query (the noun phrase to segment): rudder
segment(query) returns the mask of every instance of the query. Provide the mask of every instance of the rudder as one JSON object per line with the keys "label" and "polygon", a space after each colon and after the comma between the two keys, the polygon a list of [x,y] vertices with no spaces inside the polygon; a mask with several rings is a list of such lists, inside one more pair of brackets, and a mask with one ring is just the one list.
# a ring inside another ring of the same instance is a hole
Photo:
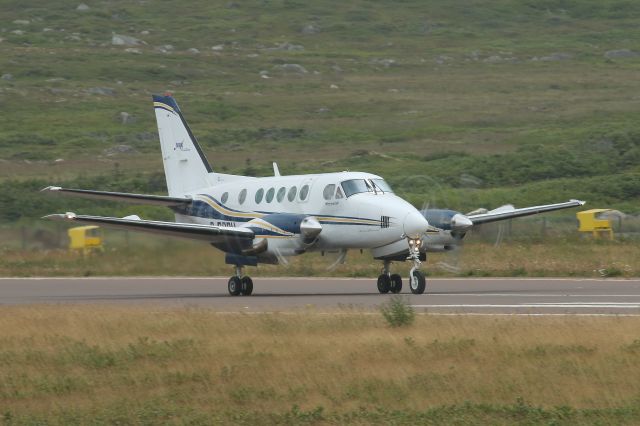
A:
{"label": "rudder", "polygon": [[211,186],[209,179],[209,173],[213,173],[212,168],[183,116],[174,98],[169,95],[163,96],[153,95],[153,101],[161,147],[168,192],[170,196],[181,196],[196,189]]}

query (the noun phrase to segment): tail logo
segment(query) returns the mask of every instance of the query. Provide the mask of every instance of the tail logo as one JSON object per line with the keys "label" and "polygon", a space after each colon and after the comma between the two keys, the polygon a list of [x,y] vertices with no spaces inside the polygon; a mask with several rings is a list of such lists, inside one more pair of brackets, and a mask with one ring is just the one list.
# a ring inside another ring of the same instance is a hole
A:
{"label": "tail logo", "polygon": [[183,152],[190,151],[190,148],[185,147],[184,144],[184,140],[180,142],[176,142],[174,149],[174,151],[178,150]]}

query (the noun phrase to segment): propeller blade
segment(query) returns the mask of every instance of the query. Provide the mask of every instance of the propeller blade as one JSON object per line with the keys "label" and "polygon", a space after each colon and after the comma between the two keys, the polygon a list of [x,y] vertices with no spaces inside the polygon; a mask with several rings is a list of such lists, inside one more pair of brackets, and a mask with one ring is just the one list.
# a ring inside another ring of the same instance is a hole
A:
{"label": "propeller blade", "polygon": [[344,264],[346,259],[347,254],[347,250],[343,249],[342,251],[341,249],[336,259],[332,264],[327,267],[327,271],[331,272],[336,269],[339,265]]}

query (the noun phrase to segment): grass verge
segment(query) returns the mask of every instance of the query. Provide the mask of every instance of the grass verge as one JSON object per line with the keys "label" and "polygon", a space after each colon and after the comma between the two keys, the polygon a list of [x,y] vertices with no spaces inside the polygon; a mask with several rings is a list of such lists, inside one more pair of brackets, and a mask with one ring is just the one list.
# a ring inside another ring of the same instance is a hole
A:
{"label": "grass verge", "polygon": [[[432,276],[503,276],[552,277],[565,276],[588,277],[636,277],[640,275],[640,254],[634,241],[585,241],[578,239],[549,239],[538,242],[508,242],[497,245],[478,241],[466,243],[460,253],[430,253],[424,269]],[[54,250],[28,250],[10,249],[0,250],[0,276],[146,276],[163,275],[186,276],[227,276],[231,269],[224,262],[224,254],[203,244],[171,240],[160,237],[136,237],[131,238],[131,247],[114,246],[107,242],[105,252],[87,256],[62,249]],[[333,270],[328,269],[337,257],[333,254],[312,253],[292,258],[287,266],[260,265],[253,275],[262,276],[330,276],[375,277],[379,274],[381,263],[373,260],[370,253],[351,250],[345,263]],[[397,262],[393,269],[407,277],[410,265],[405,262]]]}
{"label": "grass verge", "polygon": [[50,424],[91,423],[296,424],[374,423],[475,424],[637,424],[640,420],[639,317],[604,318],[462,317],[417,316],[413,326],[391,329],[381,316],[348,311],[327,315],[314,312],[251,315],[222,314],[206,309],[73,306],[4,307],[0,322],[0,414],[5,424],[46,423]]}

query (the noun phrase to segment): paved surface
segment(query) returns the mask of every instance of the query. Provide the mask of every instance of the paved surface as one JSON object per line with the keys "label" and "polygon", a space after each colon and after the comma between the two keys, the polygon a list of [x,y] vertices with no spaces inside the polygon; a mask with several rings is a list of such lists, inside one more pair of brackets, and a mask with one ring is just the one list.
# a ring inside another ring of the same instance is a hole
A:
{"label": "paved surface", "polygon": [[[389,299],[390,295],[379,295],[373,279],[308,278],[254,278],[254,296],[228,296],[226,286],[227,278],[146,278],[116,277],[111,278],[0,278],[0,305],[46,303],[125,303],[132,304],[155,303],[184,306],[205,306],[227,311],[280,311],[302,309],[311,306],[326,310],[347,306],[371,310]],[[640,279],[631,280],[486,278],[482,279],[428,279],[427,293],[420,295],[410,295],[405,281],[403,294],[418,312],[487,314],[491,313],[554,314],[607,314],[640,315]]]}

